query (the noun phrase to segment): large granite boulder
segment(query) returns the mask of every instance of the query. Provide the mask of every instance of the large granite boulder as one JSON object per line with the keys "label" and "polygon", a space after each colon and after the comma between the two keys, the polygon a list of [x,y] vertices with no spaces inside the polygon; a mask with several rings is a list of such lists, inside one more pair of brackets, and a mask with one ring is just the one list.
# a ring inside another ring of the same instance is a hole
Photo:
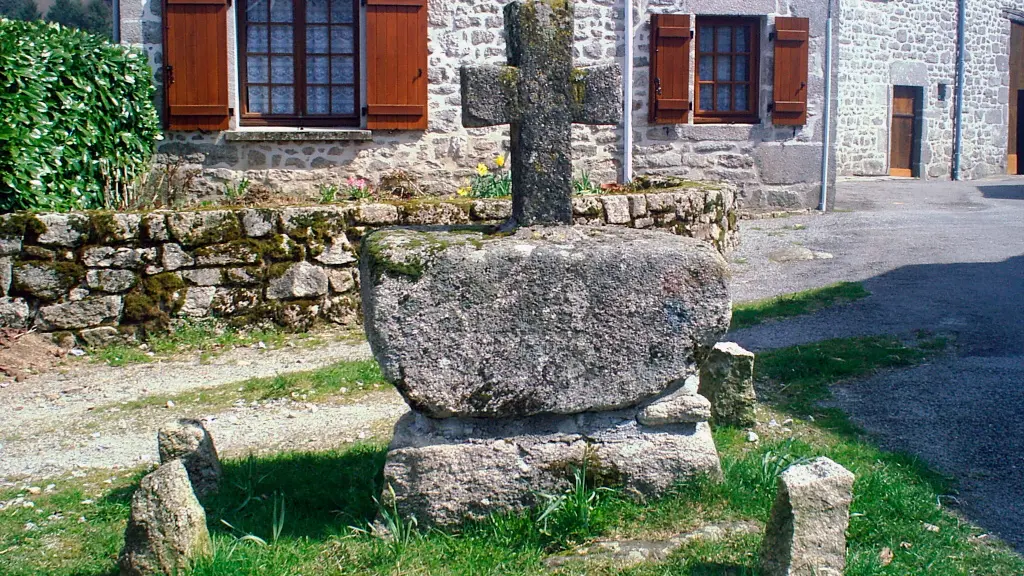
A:
{"label": "large granite boulder", "polygon": [[[409,412],[397,423],[384,471],[386,482],[394,492],[394,504],[403,516],[414,516],[421,526],[444,525],[485,518],[488,514],[521,511],[542,501],[542,494],[561,494],[572,485],[576,469],[584,468],[588,477],[602,484],[622,486],[626,494],[657,497],[676,484],[699,475],[721,478],[720,463],[707,422],[685,423],[649,427],[638,424],[635,409],[567,415],[545,415],[506,420],[453,418],[432,419],[415,412]],[[391,498],[391,490],[384,490],[385,498]]]}
{"label": "large granite boulder", "polygon": [[369,342],[386,378],[395,384],[413,408],[431,417],[510,417],[552,413],[566,414],[624,408],[656,396],[697,371],[697,358],[728,329],[731,313],[725,260],[709,245],[663,232],[591,227],[536,227],[518,229],[513,235],[397,229],[377,231],[363,240],[360,260],[365,322]]}

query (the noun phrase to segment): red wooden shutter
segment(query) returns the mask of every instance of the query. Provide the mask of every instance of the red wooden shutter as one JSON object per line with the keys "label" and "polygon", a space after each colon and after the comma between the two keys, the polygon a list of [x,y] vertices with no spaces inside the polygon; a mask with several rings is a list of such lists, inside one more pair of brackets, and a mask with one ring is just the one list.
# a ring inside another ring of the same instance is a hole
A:
{"label": "red wooden shutter", "polygon": [[806,125],[807,109],[808,56],[809,40],[809,20],[805,18],[777,17],[776,24],[774,58],[774,100],[772,112],[773,123],[777,125]]}
{"label": "red wooden shutter", "polygon": [[375,129],[421,130],[427,128],[428,113],[427,90],[427,0],[367,0],[366,24],[367,28],[367,128]]}
{"label": "red wooden shutter", "polygon": [[661,124],[684,123],[688,122],[691,105],[689,97],[691,24],[689,15],[654,14],[651,18],[651,37],[650,42],[651,58],[649,117],[650,122]]}
{"label": "red wooden shutter", "polygon": [[229,125],[227,35],[227,0],[165,0],[164,59],[165,66],[164,77],[167,129],[172,130],[226,130]]}

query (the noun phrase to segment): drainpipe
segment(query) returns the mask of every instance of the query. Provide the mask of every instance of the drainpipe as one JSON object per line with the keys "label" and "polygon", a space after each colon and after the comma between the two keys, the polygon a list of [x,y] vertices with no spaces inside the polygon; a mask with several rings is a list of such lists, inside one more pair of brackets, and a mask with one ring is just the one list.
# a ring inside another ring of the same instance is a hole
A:
{"label": "drainpipe", "polygon": [[958,0],[957,40],[956,89],[954,119],[954,137],[952,167],[952,177],[954,181],[961,180],[961,162],[963,130],[962,126],[963,118],[963,104],[965,77],[965,54],[966,0]]}
{"label": "drainpipe", "polygon": [[622,172],[622,183],[627,184],[632,180],[633,168],[632,148],[633,144],[632,117],[632,94],[633,58],[633,15],[632,6],[633,0],[624,0],[624,25],[625,29],[623,75],[623,149]]}
{"label": "drainpipe", "polygon": [[823,212],[827,210],[829,163],[831,140],[830,136],[832,105],[831,99],[832,83],[832,0],[829,0],[827,17],[825,25],[825,62],[823,132],[823,147],[821,169],[820,201],[818,210]]}
{"label": "drainpipe", "polygon": [[120,11],[119,0],[112,0],[112,24],[113,28],[112,33],[112,39],[114,44],[120,44]]}

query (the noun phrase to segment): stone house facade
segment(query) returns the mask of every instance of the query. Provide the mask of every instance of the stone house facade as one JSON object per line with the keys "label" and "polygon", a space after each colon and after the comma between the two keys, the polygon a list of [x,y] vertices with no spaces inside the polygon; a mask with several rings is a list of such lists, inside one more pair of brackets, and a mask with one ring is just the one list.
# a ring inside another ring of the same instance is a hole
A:
{"label": "stone house facade", "polygon": [[[838,173],[844,176],[878,176],[898,173],[901,153],[910,156],[909,177],[950,179],[953,166],[958,45],[958,0],[912,0],[904,1],[842,0],[835,30],[835,53],[839,72],[836,152]],[[1024,20],[1024,3],[1020,0],[964,0],[964,91],[962,123],[961,178],[969,179],[1016,172],[1016,113],[1020,72],[1024,67],[1024,49],[1011,50],[1011,36],[1018,37]],[[900,147],[899,107],[901,90],[914,103],[906,109],[905,146]]]}
{"label": "stone house facade", "polygon": [[[464,184],[479,162],[490,162],[507,147],[508,127],[464,128],[461,121],[460,68],[465,65],[506,63],[501,2],[465,0],[367,0],[283,0],[121,0],[117,34],[122,43],[140,46],[149,56],[158,86],[158,102],[170,124],[158,150],[168,162],[178,160],[201,167],[207,193],[223,192],[225,184],[245,178],[279,189],[313,195],[323,185],[342,182],[352,174],[377,182],[383,178],[410,177],[434,194],[450,194]],[[820,0],[640,0],[633,2],[633,174],[673,175],[695,180],[727,181],[737,185],[741,205],[747,209],[817,207],[823,137],[824,34],[827,3]],[[577,0],[575,55],[578,66],[624,63],[625,12],[622,0]],[[677,83],[673,102],[697,105],[677,120],[651,120],[651,24],[653,15],[689,16],[689,37],[665,45],[686,55],[665,72],[664,87]],[[623,127],[575,127],[574,134],[575,169],[599,183],[620,180],[622,171]],[[423,90],[423,114],[410,124],[389,123],[382,110],[410,112],[402,106],[384,109],[377,103],[392,91],[382,76],[412,70],[412,92]],[[805,111],[781,125],[772,109],[776,97],[775,54],[783,44],[800,55],[785,76],[800,94],[786,96]],[[805,28],[787,41],[775,42],[776,18],[793,17]],[[381,22],[381,13],[416,12],[398,35]],[[200,46],[200,54],[183,54],[182,37]],[[752,108],[747,113],[712,117],[718,109]],[[189,100],[196,93],[209,95],[209,102]],[[211,120],[191,114],[219,114]]]}

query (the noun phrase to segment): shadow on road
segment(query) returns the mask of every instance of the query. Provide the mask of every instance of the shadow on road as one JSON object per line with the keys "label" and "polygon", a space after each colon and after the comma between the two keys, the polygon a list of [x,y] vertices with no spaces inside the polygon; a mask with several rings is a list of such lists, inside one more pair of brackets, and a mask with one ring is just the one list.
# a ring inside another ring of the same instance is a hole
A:
{"label": "shadow on road", "polygon": [[1000,199],[1005,200],[1009,199],[1016,200],[1024,200],[1024,183],[1019,184],[1004,184],[996,185],[978,186],[977,189],[982,193],[985,198],[992,199]]}
{"label": "shadow on road", "polygon": [[960,484],[959,506],[971,520],[1024,551],[1024,293],[1024,255],[998,262],[910,265],[881,274],[864,282],[872,296],[808,316],[765,324],[730,334],[730,338],[755,351],[844,337],[885,334],[904,335],[920,330],[952,337],[950,354],[926,365],[878,374],[836,387],[833,401],[887,448],[917,454],[939,470],[955,477]]}

